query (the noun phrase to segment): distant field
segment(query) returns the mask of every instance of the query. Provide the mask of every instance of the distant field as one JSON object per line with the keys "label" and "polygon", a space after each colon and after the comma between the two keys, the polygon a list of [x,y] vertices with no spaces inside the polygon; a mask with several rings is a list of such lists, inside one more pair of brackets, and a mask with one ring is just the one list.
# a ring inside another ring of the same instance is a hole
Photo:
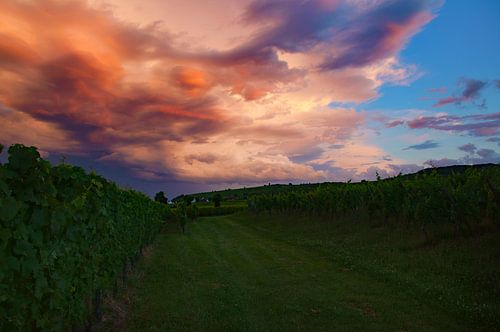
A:
{"label": "distant field", "polygon": [[118,300],[108,305],[101,330],[156,331],[332,331],[467,331],[496,330],[500,325],[500,252],[498,227],[486,228],[466,237],[441,237],[440,241],[427,242],[419,231],[411,227],[393,226],[374,227],[363,221],[349,220],[331,222],[303,217],[277,217],[244,213],[228,216],[203,218],[187,224],[187,234],[182,236],[176,224],[171,224],[158,236],[151,253],[141,260],[126,291],[121,291]]}

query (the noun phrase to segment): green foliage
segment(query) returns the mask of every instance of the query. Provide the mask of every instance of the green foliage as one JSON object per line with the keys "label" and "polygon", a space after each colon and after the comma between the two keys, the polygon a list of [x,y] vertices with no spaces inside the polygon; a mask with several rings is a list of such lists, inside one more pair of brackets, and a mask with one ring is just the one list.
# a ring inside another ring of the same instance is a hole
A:
{"label": "green foliage", "polygon": [[425,234],[427,230],[427,225],[439,223],[454,223],[456,231],[469,228],[472,224],[487,220],[498,222],[500,214],[500,202],[498,194],[500,190],[500,167],[495,166],[486,168],[470,168],[461,173],[452,173],[446,176],[440,175],[437,171],[421,173],[411,177],[398,176],[387,180],[372,182],[323,184],[308,192],[289,191],[276,194],[267,194],[253,196],[249,200],[249,209],[255,212],[325,216],[332,218],[340,218],[347,215],[358,215],[365,212],[370,220],[393,220],[418,224]]}
{"label": "green foliage", "polygon": [[[255,187],[245,187],[237,189],[227,189],[218,191],[195,193],[189,195],[192,197],[203,201],[207,199],[212,201],[215,194],[220,194],[223,202],[228,202],[242,200],[246,200],[251,197],[264,194],[265,195],[277,195],[281,193],[287,193],[292,191],[300,193],[309,192],[313,191],[321,186],[337,185],[342,183],[336,182],[326,182],[320,183],[284,184],[272,184]],[[494,168],[499,166],[494,164],[482,164],[478,165],[458,165],[435,168],[427,168],[415,173],[402,175],[401,173],[399,176],[401,180],[408,180],[416,177],[434,172],[440,175],[447,176],[464,172],[470,169],[483,170]],[[173,199],[173,201],[177,201],[182,195]],[[369,181],[363,180],[360,182],[367,182]],[[381,179],[381,181],[387,181],[382,179]],[[348,183],[352,182],[350,179]]]}
{"label": "green foliage", "polygon": [[98,290],[109,289],[128,260],[138,254],[142,247],[151,241],[160,228],[162,221],[170,212],[166,205],[156,203],[143,194],[130,190],[122,190],[114,184],[95,174],[86,174],[83,169],[65,164],[54,166],[41,158],[36,148],[14,145],[9,148],[8,163],[0,165],[0,331],[33,330],[67,330],[74,326],[84,326],[89,314],[92,295]]}
{"label": "green foliage", "polygon": [[194,220],[198,218],[199,216],[199,210],[197,206],[193,204],[192,204],[188,206],[187,206],[186,210],[186,214],[189,219]]}
{"label": "green foliage", "polygon": [[186,206],[190,206],[192,203],[193,197],[192,197],[188,195],[184,195],[182,198],[182,200],[185,204]]}
{"label": "green foliage", "polygon": [[161,191],[157,193],[156,192],[154,200],[157,202],[165,204],[168,204],[168,200],[163,191]]}
{"label": "green foliage", "polygon": [[213,198],[214,206],[216,208],[220,207],[221,205],[222,196],[218,193],[216,194],[215,194]]}
{"label": "green foliage", "polygon": [[183,233],[185,232],[185,227],[188,220],[194,220],[198,218],[200,214],[199,209],[196,205],[192,204],[190,199],[188,204],[188,199],[181,199],[177,201],[174,212],[175,216],[180,226]]}

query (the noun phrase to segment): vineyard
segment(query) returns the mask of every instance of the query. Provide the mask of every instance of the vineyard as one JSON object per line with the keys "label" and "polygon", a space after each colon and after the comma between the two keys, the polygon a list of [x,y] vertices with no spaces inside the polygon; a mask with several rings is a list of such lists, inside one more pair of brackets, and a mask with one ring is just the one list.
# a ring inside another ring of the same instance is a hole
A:
{"label": "vineyard", "polygon": [[[233,256],[238,250],[247,250],[252,259],[239,267],[243,270],[254,267],[249,263],[274,255],[261,255],[268,243],[283,249],[282,256],[278,261],[260,261],[269,269],[297,253],[294,243],[284,246],[274,236],[289,236],[286,241],[297,238],[293,230],[297,225],[285,223],[274,231],[270,219],[285,220],[307,219],[306,226],[316,219],[339,220],[338,227],[350,220],[367,220],[369,224],[406,224],[419,227],[426,236],[433,225],[448,225],[457,233],[468,230],[484,222],[500,225],[500,166],[494,165],[443,174],[436,170],[371,182],[310,184],[299,186],[285,185],[254,188],[247,202],[235,199],[235,193],[223,200],[222,205],[204,201],[192,203],[194,197],[208,195],[196,194],[179,199],[173,207],[152,200],[142,193],[120,188],[115,184],[93,173],[87,173],[81,168],[62,163],[56,166],[41,158],[36,148],[13,144],[8,150],[8,161],[0,166],[0,331],[32,330],[54,331],[87,329],[102,316],[103,297],[110,294],[117,295],[118,284],[125,284],[128,273],[146,246],[152,242],[165,221],[169,219],[171,231],[162,243],[168,249],[160,255],[178,252],[179,256],[196,253],[202,256],[177,260],[169,256],[154,268],[175,262],[178,273],[168,277],[169,271],[157,275],[162,282],[152,281],[151,285],[162,284],[169,291],[152,292],[160,297],[159,303],[168,302],[171,295],[184,296],[184,292],[176,293],[179,276],[183,275],[185,261],[194,261],[190,271],[205,267],[197,262],[217,258],[212,264],[219,263],[219,254],[226,255],[228,261],[215,270],[209,264],[201,273],[197,289],[189,283],[184,286],[197,294],[206,290],[204,277],[211,273],[222,279],[231,274],[240,273],[232,267],[241,263],[239,255]],[[479,310],[474,306],[454,306],[456,295],[450,294],[444,302],[459,314],[466,312],[474,319],[487,317],[488,323],[496,319],[491,305]],[[339,269],[344,272],[358,265],[354,264],[333,268],[308,251],[308,247],[298,247],[305,256],[299,259],[318,263],[332,278],[336,278]],[[177,247],[169,242],[177,222],[183,230]],[[482,282],[496,292],[496,284],[487,272],[480,272]],[[347,260],[355,256],[343,253],[336,261]],[[252,281],[243,278],[239,281],[252,289]],[[248,209],[250,213],[221,217]],[[262,275],[258,264],[250,273]],[[158,310],[158,321],[162,321],[165,312]],[[358,252],[361,246],[357,244],[348,251]],[[280,278],[291,278],[295,274],[283,273]],[[303,272],[284,265],[299,276]],[[184,251],[184,243],[196,249]],[[302,296],[306,297],[315,289],[308,289]],[[178,309],[178,300],[169,303]],[[212,285],[214,291],[220,287],[218,282]],[[371,267],[365,270],[372,274],[376,269]],[[164,285],[166,278],[176,279]],[[234,294],[240,294],[236,282]],[[308,243],[318,243],[312,236]],[[325,224],[317,224],[317,228],[326,228]],[[328,247],[327,253],[339,249]],[[183,309],[190,312],[191,303]],[[324,285],[329,285],[329,279],[325,277]],[[223,301],[233,301],[232,295]],[[311,263],[311,272],[317,268]],[[200,312],[206,310],[200,303]],[[228,246],[219,248],[221,242]],[[299,301],[296,306],[305,305]],[[274,290],[272,283],[267,286]],[[241,196],[249,194],[241,191]],[[467,270],[467,275],[475,275]]]}
{"label": "vineyard", "polygon": [[81,168],[63,164],[54,166],[41,158],[36,148],[13,144],[8,151],[8,162],[0,165],[0,331],[27,330],[59,330],[79,329],[88,325],[90,316],[99,316],[103,293],[115,289],[118,277],[125,278],[127,271],[139,256],[142,250],[156,235],[162,223],[171,213],[167,206],[153,201],[145,195],[132,190],[125,190],[95,174],[88,174]]}
{"label": "vineyard", "polygon": [[469,228],[483,221],[500,222],[500,166],[494,166],[478,169],[470,168],[461,173],[454,173],[444,176],[435,171],[417,174],[411,177],[398,176],[393,178],[371,182],[321,184],[311,191],[292,191],[275,194],[254,195],[250,198],[248,204],[251,211],[258,213],[317,216],[336,219],[354,216],[360,218],[364,215],[369,221],[406,223],[417,224],[427,236],[428,226],[434,224],[453,224],[456,232]]}

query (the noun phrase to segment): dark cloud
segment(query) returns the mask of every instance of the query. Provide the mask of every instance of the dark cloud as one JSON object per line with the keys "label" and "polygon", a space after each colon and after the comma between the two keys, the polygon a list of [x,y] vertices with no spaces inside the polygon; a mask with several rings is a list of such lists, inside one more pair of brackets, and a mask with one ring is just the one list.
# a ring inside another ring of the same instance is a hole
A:
{"label": "dark cloud", "polygon": [[147,90],[123,91],[119,88],[121,78],[119,69],[105,65],[96,58],[86,54],[68,54],[58,59],[39,65],[37,84],[29,85],[16,98],[11,100],[11,106],[39,119],[55,123],[72,132],[74,137],[89,147],[99,143],[102,149],[116,142],[147,144],[162,139],[180,141],[196,136],[204,136],[223,129],[223,116],[213,98],[194,98],[184,99],[180,96],[159,95]]}
{"label": "dark cloud", "polygon": [[329,31],[336,21],[336,8],[333,6],[329,8],[325,8],[323,1],[313,0],[306,1],[284,0],[275,1],[263,0],[258,0],[251,3],[247,8],[243,18],[244,22],[248,24],[274,24],[271,28],[265,29],[256,37],[238,51],[242,54],[246,54],[255,52],[259,50],[267,50],[271,47],[275,47],[288,52],[295,52],[307,50],[311,48],[328,37]]}
{"label": "dark cloud", "polygon": [[402,121],[404,120],[396,120],[388,123],[390,124],[395,123],[399,125],[405,124],[409,129],[423,129],[427,128],[432,129],[446,131],[464,132],[473,136],[493,136],[497,135],[500,129],[500,112],[495,113],[483,114],[474,115],[458,116],[445,115],[439,116],[429,116],[419,117],[412,120]]}
{"label": "dark cloud", "polygon": [[443,167],[457,165],[461,164],[461,162],[460,161],[456,159],[443,158],[441,159],[435,160],[433,159],[425,161],[423,164],[432,167]]}
{"label": "dark cloud", "polygon": [[484,149],[480,149],[477,151],[477,155],[481,156],[480,157],[485,159],[493,157],[495,155],[495,151],[491,149],[486,149],[482,148]]}
{"label": "dark cloud", "polygon": [[317,159],[323,154],[324,150],[318,147],[312,147],[305,153],[299,155],[295,155],[288,158],[291,160],[295,163],[304,163]]}
{"label": "dark cloud", "polygon": [[[464,79],[459,80],[459,84],[462,88],[462,92],[457,96],[450,96],[439,100],[434,106],[439,107],[449,104],[461,105],[462,103],[469,102],[473,102],[479,99],[481,90],[487,86],[487,82],[479,80],[463,78]],[[483,109],[485,106],[485,102],[483,99],[483,103],[477,104],[476,105]]]}
{"label": "dark cloud", "polygon": [[484,81],[477,80],[471,79],[465,79],[464,82],[464,89],[462,93],[462,97],[466,100],[476,98],[480,95],[479,94],[480,90],[484,88],[486,86],[486,82]]}
{"label": "dark cloud", "polygon": [[500,137],[493,137],[486,139],[486,141],[491,142],[500,142]]}
{"label": "dark cloud", "polygon": [[436,148],[440,146],[439,143],[436,142],[431,140],[428,140],[424,142],[419,144],[413,145],[403,149],[404,150],[409,150],[411,149],[416,150],[420,150],[431,149]]}
{"label": "dark cloud", "polygon": [[246,43],[222,54],[213,54],[211,58],[225,61],[240,62],[250,60],[260,63],[275,62],[276,49],[292,53],[311,50],[321,44],[328,48],[336,48],[335,55],[327,55],[320,68],[328,70],[367,65],[396,54],[404,45],[409,37],[432,19],[431,8],[437,2],[426,0],[384,1],[378,6],[373,6],[366,10],[361,10],[354,5],[347,3],[339,4],[322,0],[308,0],[304,1],[286,0],[273,1],[265,0],[256,0],[248,6],[242,18],[244,23],[265,27],[252,39]]}
{"label": "dark cloud", "polygon": [[334,27],[334,35],[331,39],[343,47],[341,51],[323,63],[322,69],[336,69],[354,66],[363,66],[380,60],[396,53],[405,43],[407,38],[417,31],[426,23],[432,19],[430,8],[432,2],[423,0],[409,0],[405,1],[386,1],[353,18],[345,20],[337,19],[344,24]]}
{"label": "dark cloud", "polygon": [[471,143],[469,143],[458,147],[459,150],[469,153],[474,153],[477,149],[475,145]]}

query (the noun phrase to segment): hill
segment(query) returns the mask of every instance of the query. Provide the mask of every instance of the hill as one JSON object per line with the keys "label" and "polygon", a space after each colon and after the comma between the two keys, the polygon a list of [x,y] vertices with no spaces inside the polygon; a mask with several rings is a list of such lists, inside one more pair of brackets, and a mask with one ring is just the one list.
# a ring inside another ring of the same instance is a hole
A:
{"label": "hill", "polygon": [[[301,192],[314,190],[317,187],[323,185],[331,185],[341,182],[325,182],[321,183],[290,184],[273,184],[269,183],[268,185],[252,187],[246,187],[235,189],[228,189],[224,190],[189,194],[193,199],[202,200],[211,200],[215,194],[220,194],[225,201],[238,200],[245,200],[253,195],[270,194],[276,194],[284,192],[295,191]],[[436,172],[441,175],[446,176],[455,173],[462,173],[471,168],[480,169],[496,167],[500,167],[500,165],[488,163],[490,164],[464,165],[456,165],[443,167],[427,168],[421,170],[415,173],[400,175],[405,178],[411,178],[421,174],[427,174],[432,172]],[[180,195],[173,199],[174,202],[186,195]],[[381,180],[384,181],[390,180],[392,178],[388,178]],[[353,184],[358,183],[362,183],[360,182],[353,182]]]}

